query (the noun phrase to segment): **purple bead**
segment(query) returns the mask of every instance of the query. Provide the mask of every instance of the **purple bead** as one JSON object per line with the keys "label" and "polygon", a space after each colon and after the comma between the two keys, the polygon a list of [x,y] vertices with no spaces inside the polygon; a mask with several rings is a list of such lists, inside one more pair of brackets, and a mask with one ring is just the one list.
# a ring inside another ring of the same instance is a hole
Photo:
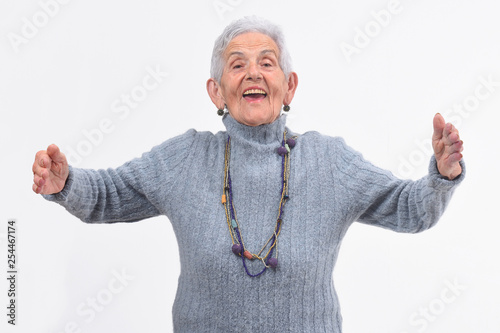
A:
{"label": "purple bead", "polygon": [[287,153],[287,149],[284,147],[282,146],[277,149],[277,153],[282,156],[286,154]]}
{"label": "purple bead", "polygon": [[296,143],[294,139],[290,138],[289,137],[286,141],[286,142],[290,148],[293,148],[294,147]]}
{"label": "purple bead", "polygon": [[237,255],[239,255],[240,254],[242,250],[242,246],[239,244],[234,244],[232,247],[232,252]]}
{"label": "purple bead", "polygon": [[271,257],[268,261],[268,265],[272,268],[276,268],[278,263],[278,262],[277,258],[272,257],[272,259]]}

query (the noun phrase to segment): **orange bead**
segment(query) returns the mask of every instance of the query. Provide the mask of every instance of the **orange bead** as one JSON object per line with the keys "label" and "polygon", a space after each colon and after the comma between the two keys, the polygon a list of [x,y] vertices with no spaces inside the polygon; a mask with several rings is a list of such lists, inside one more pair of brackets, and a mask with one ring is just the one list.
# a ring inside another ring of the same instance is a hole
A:
{"label": "orange bead", "polygon": [[246,251],[245,250],[243,254],[247,259],[251,260],[253,259],[253,255],[247,250]]}
{"label": "orange bead", "polygon": [[224,204],[226,203],[226,195],[224,194],[223,193],[221,201],[223,205]]}

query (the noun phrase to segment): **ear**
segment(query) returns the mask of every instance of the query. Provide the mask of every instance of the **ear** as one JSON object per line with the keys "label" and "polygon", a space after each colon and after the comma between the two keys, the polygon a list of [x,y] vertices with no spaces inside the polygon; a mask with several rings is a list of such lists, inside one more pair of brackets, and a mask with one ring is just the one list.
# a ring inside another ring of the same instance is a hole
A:
{"label": "ear", "polygon": [[298,85],[298,77],[296,73],[294,72],[290,72],[288,79],[288,89],[286,94],[285,95],[283,102],[284,105],[288,105],[292,102],[295,92],[296,89]]}
{"label": "ear", "polygon": [[207,86],[207,91],[211,99],[215,106],[219,109],[224,109],[225,103],[224,99],[221,94],[220,87],[216,80],[212,78],[211,78],[207,80],[206,88]]}

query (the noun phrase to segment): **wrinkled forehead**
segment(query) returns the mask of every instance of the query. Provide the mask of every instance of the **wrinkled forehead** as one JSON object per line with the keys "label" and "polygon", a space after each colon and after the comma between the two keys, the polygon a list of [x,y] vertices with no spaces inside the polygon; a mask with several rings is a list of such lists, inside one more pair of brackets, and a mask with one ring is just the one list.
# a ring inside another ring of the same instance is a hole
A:
{"label": "wrinkled forehead", "polygon": [[241,34],[233,38],[229,43],[225,50],[224,55],[224,59],[227,60],[233,56],[243,56],[241,57],[256,55],[261,55],[266,53],[273,54],[277,59],[279,56],[279,50],[277,45],[272,38],[264,34],[256,32],[250,32]]}

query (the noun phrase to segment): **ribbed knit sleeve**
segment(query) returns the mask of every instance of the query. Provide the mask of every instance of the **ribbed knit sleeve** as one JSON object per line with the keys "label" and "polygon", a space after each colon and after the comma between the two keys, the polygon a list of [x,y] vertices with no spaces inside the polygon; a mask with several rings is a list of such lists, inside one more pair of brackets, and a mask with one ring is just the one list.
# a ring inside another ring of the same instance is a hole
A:
{"label": "ribbed knit sleeve", "polygon": [[183,164],[189,153],[189,148],[193,143],[197,134],[196,130],[190,130],[184,134],[173,138],[162,143],[140,157],[134,159],[115,169],[110,168],[97,170],[74,168],[70,166],[69,176],[63,190],[56,194],[43,196],[48,200],[57,202],[71,213],[85,222],[97,223],[131,222],[167,213],[162,211],[171,197],[171,189],[177,178],[177,174],[183,169]]}
{"label": "ribbed knit sleeve", "polygon": [[439,174],[434,155],[431,159],[429,166],[429,174],[418,180],[401,180],[388,171],[380,169],[364,159],[362,155],[348,147],[342,139],[337,139],[335,145],[338,153],[334,158],[336,162],[332,164],[338,173],[338,180],[347,190],[355,213],[355,219],[360,222],[390,229],[399,232],[414,233],[423,231],[435,225],[443,213],[455,189],[465,176],[465,164],[461,162],[462,174],[453,180],[446,179]]}

